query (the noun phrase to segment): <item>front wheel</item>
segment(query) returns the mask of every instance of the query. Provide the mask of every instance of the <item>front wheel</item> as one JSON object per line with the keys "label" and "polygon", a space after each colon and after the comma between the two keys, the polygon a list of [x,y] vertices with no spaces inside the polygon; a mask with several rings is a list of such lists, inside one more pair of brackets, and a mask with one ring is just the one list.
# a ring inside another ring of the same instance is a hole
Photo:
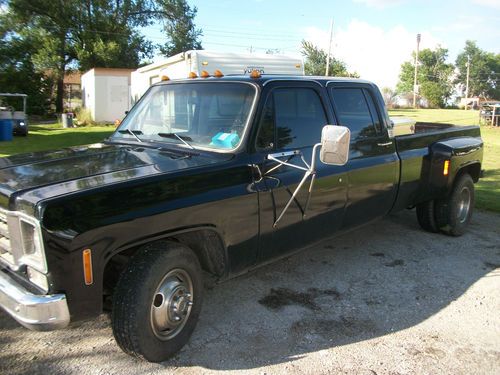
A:
{"label": "front wheel", "polygon": [[475,199],[473,180],[469,174],[463,174],[456,180],[451,193],[447,198],[436,201],[436,221],[440,229],[445,233],[454,236],[460,236],[464,234],[472,216]]}
{"label": "front wheel", "polygon": [[113,333],[118,344],[126,353],[154,362],[164,361],[176,354],[188,341],[196,325],[201,308],[203,288],[201,268],[197,256],[187,247],[176,242],[161,241],[144,246],[133,258],[119,280],[113,299],[112,323]]}

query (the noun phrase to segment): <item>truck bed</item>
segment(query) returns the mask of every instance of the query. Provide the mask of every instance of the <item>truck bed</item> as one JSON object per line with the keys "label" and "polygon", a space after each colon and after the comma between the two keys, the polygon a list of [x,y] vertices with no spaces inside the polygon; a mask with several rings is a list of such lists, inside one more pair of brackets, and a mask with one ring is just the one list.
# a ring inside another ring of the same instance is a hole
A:
{"label": "truck bed", "polygon": [[446,123],[442,123],[422,122],[417,122],[415,125],[415,133],[425,133],[434,131],[445,130],[456,127],[460,127],[460,126],[452,124]]}
{"label": "truck bed", "polygon": [[430,153],[431,146],[436,142],[450,140],[458,138],[465,138],[469,139],[469,143],[482,143],[480,136],[480,127],[476,125],[468,126],[464,126],[442,123],[433,123],[421,122],[415,124],[415,134],[395,136],[396,147],[400,158],[400,189],[397,200],[394,206],[394,210],[400,209],[420,203],[423,193],[427,192],[426,182],[422,177],[426,175],[426,162]]}

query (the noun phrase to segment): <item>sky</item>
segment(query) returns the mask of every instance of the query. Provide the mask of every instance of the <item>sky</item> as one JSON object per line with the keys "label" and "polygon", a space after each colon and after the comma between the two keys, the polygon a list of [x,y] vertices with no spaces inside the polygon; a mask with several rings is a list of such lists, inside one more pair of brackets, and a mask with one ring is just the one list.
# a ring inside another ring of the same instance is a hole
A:
{"label": "sky", "polygon": [[[401,63],[410,59],[416,44],[416,33],[422,34],[420,48],[433,48],[439,45],[449,50],[449,61],[453,62],[464,46],[466,40],[475,40],[481,49],[500,54],[500,0],[433,0],[329,0],[251,0],[241,1],[188,0],[189,5],[197,7],[196,25],[203,30],[202,43],[204,49],[214,51],[263,53],[269,49],[279,49],[282,54],[300,57],[300,41],[305,39],[328,51],[331,19],[334,23],[331,50],[334,57],[343,60],[347,65],[349,70],[358,72],[362,78],[371,80],[381,87],[396,87]],[[147,29],[145,34],[155,42],[160,43],[166,41],[158,24]]]}

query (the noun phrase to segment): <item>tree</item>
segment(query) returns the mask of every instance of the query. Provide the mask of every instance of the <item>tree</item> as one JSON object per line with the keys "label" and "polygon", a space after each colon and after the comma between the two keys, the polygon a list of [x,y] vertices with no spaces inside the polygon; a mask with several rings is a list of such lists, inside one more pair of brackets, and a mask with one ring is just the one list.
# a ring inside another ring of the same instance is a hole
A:
{"label": "tree", "polygon": [[55,105],[57,112],[61,112],[63,104],[63,83],[64,75],[68,67],[81,68],[85,69],[97,66],[110,66],[133,67],[138,65],[140,52],[146,53],[150,52],[151,44],[145,43],[134,28],[151,24],[151,15],[148,14],[149,2],[142,0],[130,0],[114,1],[110,0],[92,1],[70,0],[59,1],[41,0],[9,0],[7,13],[15,22],[16,26],[11,31],[20,37],[37,39],[37,48],[33,51],[32,60],[39,71],[50,72],[57,84]]}
{"label": "tree", "polygon": [[151,58],[155,45],[140,35],[140,28],[148,26],[155,22],[162,22],[170,41],[160,49],[165,53],[172,54],[188,49],[202,48],[197,38],[201,35],[201,30],[195,29],[193,20],[196,14],[196,8],[191,9],[184,0],[66,0],[62,1],[44,0],[0,0],[0,4],[7,4],[6,12],[12,20],[10,33],[20,37],[36,40],[35,47],[31,50],[32,62],[39,72],[49,73],[57,83],[55,104],[57,113],[62,111],[64,92],[63,80],[65,72],[69,69],[87,70],[96,67],[120,67],[136,68],[144,58]]}
{"label": "tree", "polygon": [[[0,86],[2,92],[21,93],[27,94],[29,98],[27,102],[27,114],[44,115],[51,106],[51,100],[53,83],[42,74],[37,72],[31,58],[31,52],[37,48],[37,40],[14,35],[9,31],[12,27],[11,23],[12,21],[7,14],[0,14]],[[19,106],[19,100],[15,99],[3,98],[2,105],[15,105]]]}
{"label": "tree", "polygon": [[496,99],[500,99],[500,87],[499,83],[500,77],[500,54],[496,54],[482,50],[477,46],[476,42],[468,40],[465,44],[464,50],[457,56],[456,65],[458,72],[455,82],[458,85],[462,95],[465,95],[467,71],[467,61],[469,56],[470,62],[469,91],[469,97],[478,96]]}
{"label": "tree", "polygon": [[[426,49],[420,51],[418,61],[418,74],[417,79],[419,87],[419,95],[426,99],[430,107],[444,107],[452,92],[452,85],[451,76],[453,72],[453,65],[446,62],[448,50],[437,46],[436,50]],[[415,56],[414,52],[412,60],[405,62],[401,65],[401,70],[396,90],[398,94],[406,94],[413,91],[414,77],[414,66]]]}
{"label": "tree", "polygon": [[381,91],[385,103],[388,108],[393,108],[394,106],[397,102],[397,93],[392,89],[388,87],[383,87]]}
{"label": "tree", "polygon": [[[306,75],[318,75],[323,76],[326,72],[327,53],[310,42],[303,40],[302,45],[301,53],[305,58],[305,62],[304,66]],[[347,70],[347,66],[343,61],[330,57],[329,60],[329,71],[327,75],[341,77],[354,77],[359,78],[359,75],[355,72],[351,73]]]}
{"label": "tree", "polygon": [[158,0],[158,10],[163,16],[163,29],[169,39],[167,43],[160,47],[160,51],[167,56],[171,56],[187,50],[197,50],[203,48],[199,39],[203,32],[195,26],[194,21],[197,11],[196,7],[191,8],[185,0]]}

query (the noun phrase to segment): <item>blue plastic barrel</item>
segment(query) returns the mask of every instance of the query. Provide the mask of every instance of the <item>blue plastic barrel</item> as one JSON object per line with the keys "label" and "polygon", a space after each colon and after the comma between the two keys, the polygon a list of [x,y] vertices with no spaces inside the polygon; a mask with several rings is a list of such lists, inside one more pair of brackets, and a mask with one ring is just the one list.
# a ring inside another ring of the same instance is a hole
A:
{"label": "blue plastic barrel", "polygon": [[0,114],[0,141],[12,141],[13,139],[13,126],[12,113],[9,111],[1,111]]}

